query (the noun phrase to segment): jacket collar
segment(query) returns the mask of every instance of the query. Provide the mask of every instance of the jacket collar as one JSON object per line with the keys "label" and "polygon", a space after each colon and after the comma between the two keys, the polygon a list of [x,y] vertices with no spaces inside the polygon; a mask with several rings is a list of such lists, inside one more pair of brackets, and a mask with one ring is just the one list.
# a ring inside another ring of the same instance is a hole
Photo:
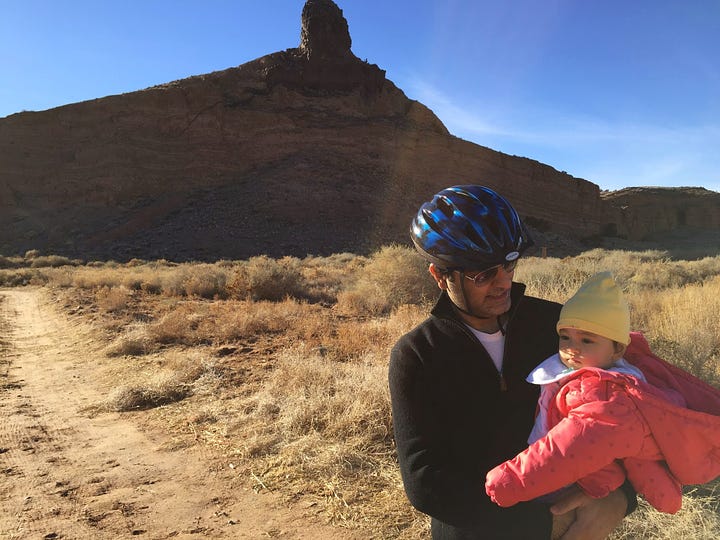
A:
{"label": "jacket collar", "polygon": [[[443,290],[435,305],[431,311],[431,315],[443,319],[451,319],[462,323],[462,319],[446,291]],[[511,289],[511,306],[508,315],[508,321],[510,320],[524,296],[526,285],[522,283],[513,282]]]}

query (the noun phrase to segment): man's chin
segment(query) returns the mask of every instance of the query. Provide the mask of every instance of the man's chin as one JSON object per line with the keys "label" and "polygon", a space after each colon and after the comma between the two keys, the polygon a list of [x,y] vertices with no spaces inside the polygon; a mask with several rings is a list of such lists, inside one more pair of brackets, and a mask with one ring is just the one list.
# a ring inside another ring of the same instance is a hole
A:
{"label": "man's chin", "polygon": [[494,311],[499,315],[506,312],[510,309],[511,303],[511,299],[509,293],[505,294],[498,297],[492,297],[488,298],[489,302],[489,306],[488,307]]}
{"label": "man's chin", "polygon": [[482,309],[478,310],[478,314],[483,314],[487,317],[496,317],[501,315],[509,311],[510,307],[510,301],[509,297],[505,299],[499,299],[495,301],[486,302]]}

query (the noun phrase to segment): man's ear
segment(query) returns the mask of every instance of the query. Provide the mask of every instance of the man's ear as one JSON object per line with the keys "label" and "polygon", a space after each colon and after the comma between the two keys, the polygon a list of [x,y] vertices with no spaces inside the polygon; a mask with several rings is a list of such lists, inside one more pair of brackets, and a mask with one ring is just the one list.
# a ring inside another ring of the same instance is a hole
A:
{"label": "man's ear", "polygon": [[442,290],[447,289],[447,275],[432,262],[429,266],[429,271],[435,280],[438,286]]}
{"label": "man's ear", "polygon": [[627,348],[628,347],[624,344],[617,342],[613,342],[614,344],[614,352],[612,356],[613,360],[614,361],[618,360],[623,357],[624,354]]}

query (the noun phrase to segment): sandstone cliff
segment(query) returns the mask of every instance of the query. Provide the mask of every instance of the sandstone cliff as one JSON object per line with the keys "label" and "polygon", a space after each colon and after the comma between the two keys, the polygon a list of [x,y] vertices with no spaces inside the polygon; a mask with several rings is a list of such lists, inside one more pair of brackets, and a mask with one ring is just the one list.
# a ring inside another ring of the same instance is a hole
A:
{"label": "sandstone cliff", "polygon": [[[341,251],[364,252],[391,241],[407,242],[408,223],[419,204],[440,189],[452,184],[481,183],[494,188],[509,198],[532,225],[540,229],[570,231],[579,237],[610,233],[632,237],[674,224],[673,220],[648,219],[644,204],[655,199],[601,196],[598,186],[533,160],[508,155],[453,137],[428,107],[407,98],[376,65],[361,61],[352,53],[350,34],[341,10],[330,0],[308,0],[303,10],[300,45],[227,70],[194,77],[135,92],[60,107],[42,112],[26,112],[0,119],[0,253],[9,254],[34,249],[85,258],[145,258],[196,259],[243,258],[258,254],[283,255],[326,254]],[[717,227],[718,203],[713,198],[714,218],[707,220],[694,210],[685,212],[683,219]]]}
{"label": "sandstone cliff", "polygon": [[617,235],[635,239],[643,239],[663,231],[669,231],[681,228],[712,229],[720,230],[720,193],[700,188],[627,188],[602,195],[604,202],[611,207],[606,211],[610,217],[605,234]]}

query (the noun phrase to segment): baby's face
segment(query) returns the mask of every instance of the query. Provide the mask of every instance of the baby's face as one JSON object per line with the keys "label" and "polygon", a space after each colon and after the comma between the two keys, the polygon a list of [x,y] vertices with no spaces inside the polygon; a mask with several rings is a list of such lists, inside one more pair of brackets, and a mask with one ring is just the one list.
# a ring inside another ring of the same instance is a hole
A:
{"label": "baby's face", "polygon": [[559,355],[562,362],[567,368],[578,369],[585,367],[591,367],[608,369],[619,359],[622,353],[611,339],[600,336],[596,334],[573,328],[560,328],[559,333]]}

